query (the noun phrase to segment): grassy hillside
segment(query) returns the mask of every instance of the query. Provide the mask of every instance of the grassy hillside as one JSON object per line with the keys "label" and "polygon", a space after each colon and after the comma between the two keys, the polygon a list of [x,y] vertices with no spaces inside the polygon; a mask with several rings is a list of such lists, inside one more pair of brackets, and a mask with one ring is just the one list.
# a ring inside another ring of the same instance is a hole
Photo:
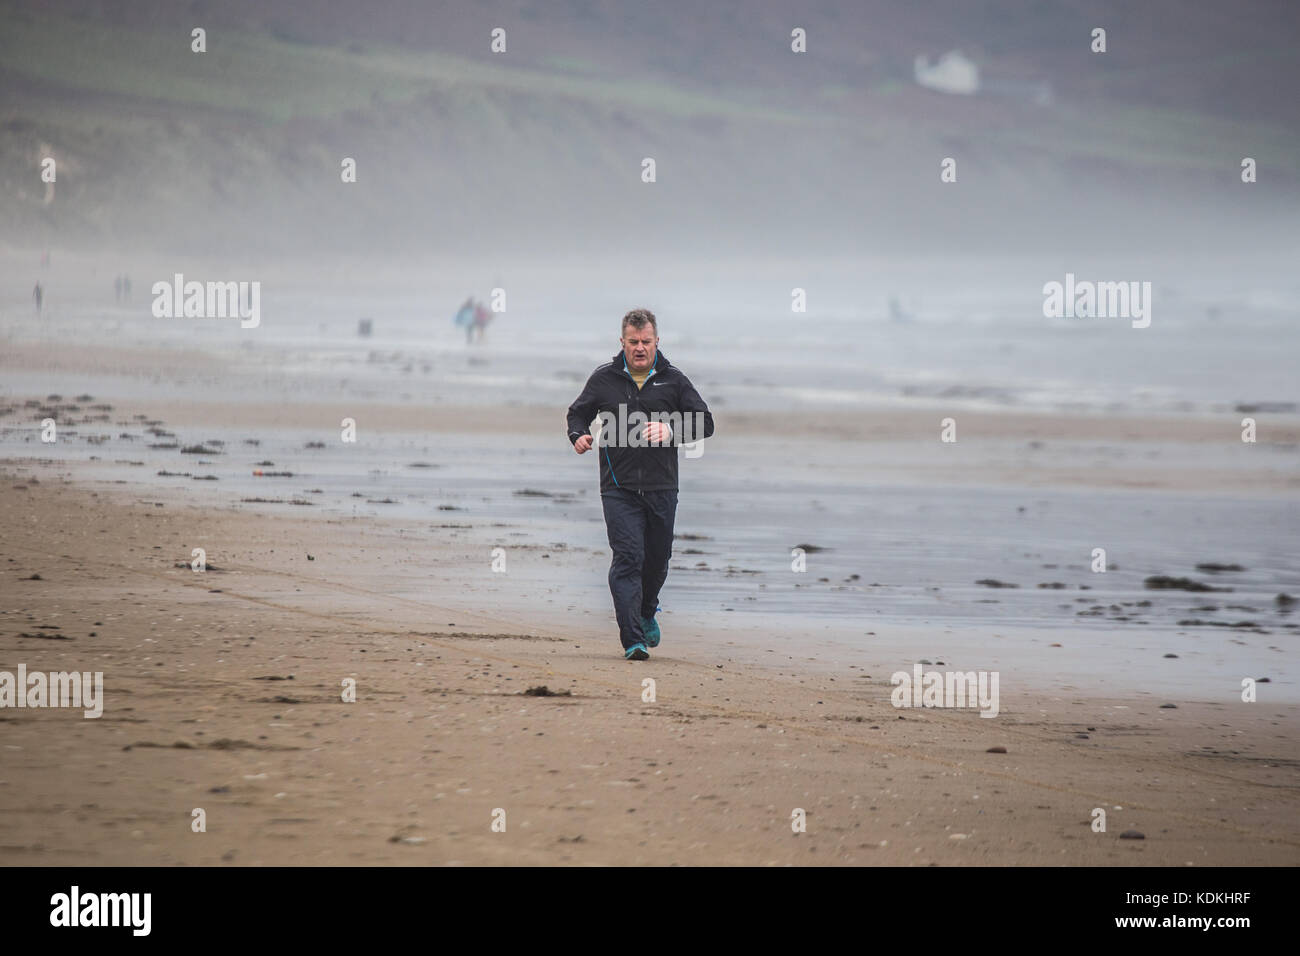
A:
{"label": "grassy hillside", "polygon": [[[8,3],[0,9],[0,241],[23,245],[111,243],[149,249],[327,251],[367,248],[460,252],[600,249],[612,242],[653,250],[864,249],[987,242],[990,221],[1007,242],[1035,243],[1052,229],[1042,210],[1070,208],[1072,229],[1100,241],[1136,206],[1162,227],[1192,202],[1194,219],[1265,230],[1295,208],[1300,171],[1300,125],[1287,121],[1291,100],[1267,84],[1295,65],[1279,58],[1295,37],[1208,14],[1199,33],[1184,11],[1181,48],[1156,26],[1112,30],[1113,60],[1086,54],[1087,16],[1070,7],[1051,16],[1030,0],[954,5],[947,16],[873,3],[874,22],[849,0],[790,13],[779,4],[753,4],[750,16],[732,20],[684,6],[653,16],[614,2],[498,3],[434,7],[402,2],[378,5],[254,3]],[[988,78],[1049,80],[1058,96],[1049,108],[1008,96],[950,97],[919,89],[909,79],[912,55],[941,52],[962,23],[978,25],[962,38]],[[1234,171],[1244,154],[1260,161],[1262,188],[1242,194]],[[810,54],[798,58],[787,50],[791,18],[809,23]],[[956,156],[962,192],[938,192],[938,162]],[[509,26],[510,53],[497,57],[487,51],[487,30],[499,22]],[[54,199],[47,203],[38,163],[47,154],[60,163]],[[643,156],[655,157],[660,181],[649,187],[638,180]],[[190,53],[189,30],[205,24],[209,52]],[[358,183],[340,183],[340,160],[357,159]]]}

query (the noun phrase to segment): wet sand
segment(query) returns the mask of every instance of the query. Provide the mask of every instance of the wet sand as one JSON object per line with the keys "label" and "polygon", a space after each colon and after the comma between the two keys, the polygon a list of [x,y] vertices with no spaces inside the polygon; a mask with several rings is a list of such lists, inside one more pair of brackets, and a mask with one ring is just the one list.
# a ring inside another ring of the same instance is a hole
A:
{"label": "wet sand", "polygon": [[[563,409],[415,406],[397,401],[148,400],[132,384],[158,357],[61,349],[49,380],[63,395],[9,393],[0,456],[0,669],[104,671],[104,716],[89,720],[73,709],[0,709],[0,863],[11,864],[832,864],[1293,865],[1300,860],[1300,728],[1289,614],[1268,602],[1293,580],[1294,419],[1271,422],[1267,441],[1244,457],[1215,420],[962,413],[958,448],[940,446],[934,410],[723,415],[703,458],[683,463],[683,508],[659,651],[644,665],[622,661],[612,629],[593,462],[556,445]],[[1085,555],[1053,569],[1048,527],[1075,550],[1069,517],[1082,501],[1138,526],[1132,540],[1154,539],[1153,568],[1110,572],[1105,596],[1077,594],[1088,576]],[[892,706],[890,675],[925,660],[925,668],[1002,669],[1000,713]],[[968,567],[951,523],[983,539],[982,519],[1009,530],[991,567]],[[1142,574],[1158,570],[1234,587],[1231,595],[1142,591]],[[1226,622],[1248,615],[1227,606],[1250,601],[1254,628],[1173,628],[1175,618],[1208,599]],[[56,415],[65,432],[55,447],[38,442],[42,406],[77,403],[79,381],[120,384]],[[809,556],[814,574],[790,575],[788,549],[807,535],[836,546]],[[377,438],[369,448],[340,450],[337,421],[350,414]],[[1190,553],[1161,507],[1220,536]],[[1233,558],[1249,549],[1240,575],[1191,571],[1196,559]],[[954,543],[917,551],[905,531],[919,520]],[[172,359],[167,374],[195,383],[224,373]],[[223,438],[210,456],[146,447]],[[253,478],[250,466],[267,455],[295,478]],[[1253,704],[1240,701],[1241,676],[1266,677]],[[855,581],[845,573],[873,552],[888,558]],[[1016,578],[1017,590],[975,586],[975,577]],[[1221,543],[1232,521],[1243,529],[1232,555]],[[199,546],[212,567],[198,574],[187,565]],[[490,570],[494,547],[509,558],[506,574]],[[194,808],[206,812],[206,833],[191,831]],[[1036,578],[1063,580],[1062,592],[1039,590]],[[1090,828],[1096,807],[1107,811],[1106,832]],[[806,812],[806,833],[791,832],[794,811]],[[356,681],[356,702],[342,700],[345,680]],[[875,513],[853,511],[866,489]],[[845,557],[857,537],[873,549]]]}

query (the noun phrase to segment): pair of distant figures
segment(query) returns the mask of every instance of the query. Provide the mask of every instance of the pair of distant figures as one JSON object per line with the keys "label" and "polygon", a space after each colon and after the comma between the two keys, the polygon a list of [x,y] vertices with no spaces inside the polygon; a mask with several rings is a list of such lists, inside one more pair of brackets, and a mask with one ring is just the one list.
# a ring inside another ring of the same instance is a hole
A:
{"label": "pair of distant figures", "polygon": [[119,275],[115,277],[114,284],[115,298],[119,303],[123,301],[130,302],[132,286],[130,276]]}
{"label": "pair of distant figures", "polygon": [[472,343],[477,335],[478,342],[482,343],[485,329],[492,319],[493,313],[482,303],[476,303],[472,296],[467,298],[458,310],[453,320],[455,325],[465,327],[467,345]]}

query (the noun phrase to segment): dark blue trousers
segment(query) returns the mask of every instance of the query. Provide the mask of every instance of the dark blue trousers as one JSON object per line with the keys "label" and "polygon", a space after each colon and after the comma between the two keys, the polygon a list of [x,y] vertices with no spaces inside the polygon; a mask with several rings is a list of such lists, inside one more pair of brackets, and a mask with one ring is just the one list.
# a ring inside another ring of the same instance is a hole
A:
{"label": "dark blue trousers", "polygon": [[659,594],[667,576],[672,549],[675,512],[678,498],[677,489],[638,492],[617,488],[601,494],[609,544],[613,554],[608,578],[622,645],[625,650],[645,640],[639,618],[652,618],[657,608]]}

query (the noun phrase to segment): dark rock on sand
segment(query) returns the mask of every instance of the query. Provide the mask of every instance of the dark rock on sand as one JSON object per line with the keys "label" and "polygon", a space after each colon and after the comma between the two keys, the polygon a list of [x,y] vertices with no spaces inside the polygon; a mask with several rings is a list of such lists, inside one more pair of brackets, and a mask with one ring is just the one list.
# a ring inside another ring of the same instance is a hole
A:
{"label": "dark rock on sand", "polygon": [[1164,575],[1148,576],[1144,581],[1144,586],[1148,589],[1174,589],[1195,592],[1231,591],[1231,588],[1215,588],[1185,577],[1176,578]]}
{"label": "dark rock on sand", "polygon": [[1296,403],[1290,402],[1257,402],[1253,403],[1239,403],[1235,408],[1235,412],[1248,414],[1261,413],[1270,413],[1287,414],[1294,413],[1297,409]]}

